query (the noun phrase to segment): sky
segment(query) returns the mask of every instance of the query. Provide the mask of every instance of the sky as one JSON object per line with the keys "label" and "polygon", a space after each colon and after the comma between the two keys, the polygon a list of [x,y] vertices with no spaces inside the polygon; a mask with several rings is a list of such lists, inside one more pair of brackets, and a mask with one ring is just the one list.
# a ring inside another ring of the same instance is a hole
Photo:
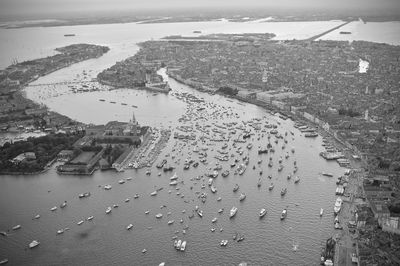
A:
{"label": "sky", "polygon": [[204,9],[215,10],[234,9],[243,10],[248,9],[283,10],[344,10],[366,10],[377,11],[388,10],[386,11],[400,10],[400,0],[0,0],[0,15],[2,18],[23,17],[27,17],[40,15],[43,18],[49,18],[55,15],[76,13],[83,14],[93,14],[97,12],[140,12],[144,13],[154,11],[167,11]]}

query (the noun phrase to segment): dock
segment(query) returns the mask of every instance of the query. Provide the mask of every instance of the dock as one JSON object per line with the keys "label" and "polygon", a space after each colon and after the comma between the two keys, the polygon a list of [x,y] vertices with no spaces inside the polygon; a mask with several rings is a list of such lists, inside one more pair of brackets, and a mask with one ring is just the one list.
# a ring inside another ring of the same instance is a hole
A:
{"label": "dock", "polygon": [[320,34],[314,36],[306,40],[310,41],[314,41],[319,38],[327,34],[344,26],[348,24],[353,21],[348,21],[344,23],[339,25],[324,32]]}

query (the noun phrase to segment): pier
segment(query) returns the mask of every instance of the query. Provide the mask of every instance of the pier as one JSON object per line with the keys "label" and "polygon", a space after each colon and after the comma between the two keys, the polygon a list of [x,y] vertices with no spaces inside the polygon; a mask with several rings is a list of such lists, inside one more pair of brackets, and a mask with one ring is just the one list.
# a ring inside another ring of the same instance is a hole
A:
{"label": "pier", "polygon": [[348,21],[344,23],[337,26],[322,33],[314,36],[306,40],[310,41],[314,41],[319,38],[327,34],[344,26],[348,24],[353,21]]}

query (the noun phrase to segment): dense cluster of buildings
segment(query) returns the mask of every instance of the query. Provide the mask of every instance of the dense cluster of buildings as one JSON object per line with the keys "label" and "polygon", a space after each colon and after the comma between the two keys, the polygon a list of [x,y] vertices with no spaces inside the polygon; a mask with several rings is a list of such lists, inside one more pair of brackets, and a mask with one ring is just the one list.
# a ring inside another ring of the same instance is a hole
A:
{"label": "dense cluster of buildings", "polygon": [[[397,256],[390,255],[399,250],[400,238],[399,218],[400,214],[400,86],[400,46],[357,41],[351,43],[338,41],[273,41],[259,34],[252,36],[234,35],[229,39],[207,41],[194,39],[186,40],[170,38],[166,41],[151,41],[143,44],[139,59],[146,61],[150,60],[167,66],[169,75],[177,80],[200,90],[216,93],[229,91],[230,96],[271,108],[290,115],[300,117],[313,123],[326,131],[353,153],[355,158],[360,158],[365,162],[366,174],[363,179],[360,197],[365,200],[357,208],[352,226],[358,227],[357,240],[361,264],[376,263],[400,263]],[[382,235],[391,240],[384,240]]]}
{"label": "dense cluster of buildings", "polygon": [[58,167],[58,172],[64,174],[91,174],[95,170],[99,168],[104,170],[107,169],[118,168],[128,155],[140,145],[146,139],[151,135],[151,129],[145,126],[141,127],[137,122],[133,113],[132,119],[127,123],[125,122],[111,121],[104,125],[90,125],[85,128],[85,136],[74,143],[74,150],[64,150],[59,153],[58,158],[66,162]]}

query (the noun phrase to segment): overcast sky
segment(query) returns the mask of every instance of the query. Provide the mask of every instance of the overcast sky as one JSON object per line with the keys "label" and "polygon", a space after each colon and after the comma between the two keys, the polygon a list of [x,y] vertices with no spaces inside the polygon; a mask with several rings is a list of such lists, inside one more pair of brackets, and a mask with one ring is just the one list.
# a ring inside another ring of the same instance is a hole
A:
{"label": "overcast sky", "polygon": [[332,10],[342,10],[346,9],[351,10],[364,9],[375,10],[387,10],[400,9],[400,0],[0,0],[0,16],[7,17],[17,16],[20,17],[26,15],[27,17],[40,14],[47,16],[54,14],[71,13],[75,12],[84,13],[115,11],[132,11],[134,12],[154,10],[181,10],[191,8],[195,9],[200,8],[218,9],[229,8],[251,9],[260,8],[267,11],[273,9],[283,9],[287,8],[293,10],[297,9],[301,10],[308,9],[319,10],[323,9]]}

